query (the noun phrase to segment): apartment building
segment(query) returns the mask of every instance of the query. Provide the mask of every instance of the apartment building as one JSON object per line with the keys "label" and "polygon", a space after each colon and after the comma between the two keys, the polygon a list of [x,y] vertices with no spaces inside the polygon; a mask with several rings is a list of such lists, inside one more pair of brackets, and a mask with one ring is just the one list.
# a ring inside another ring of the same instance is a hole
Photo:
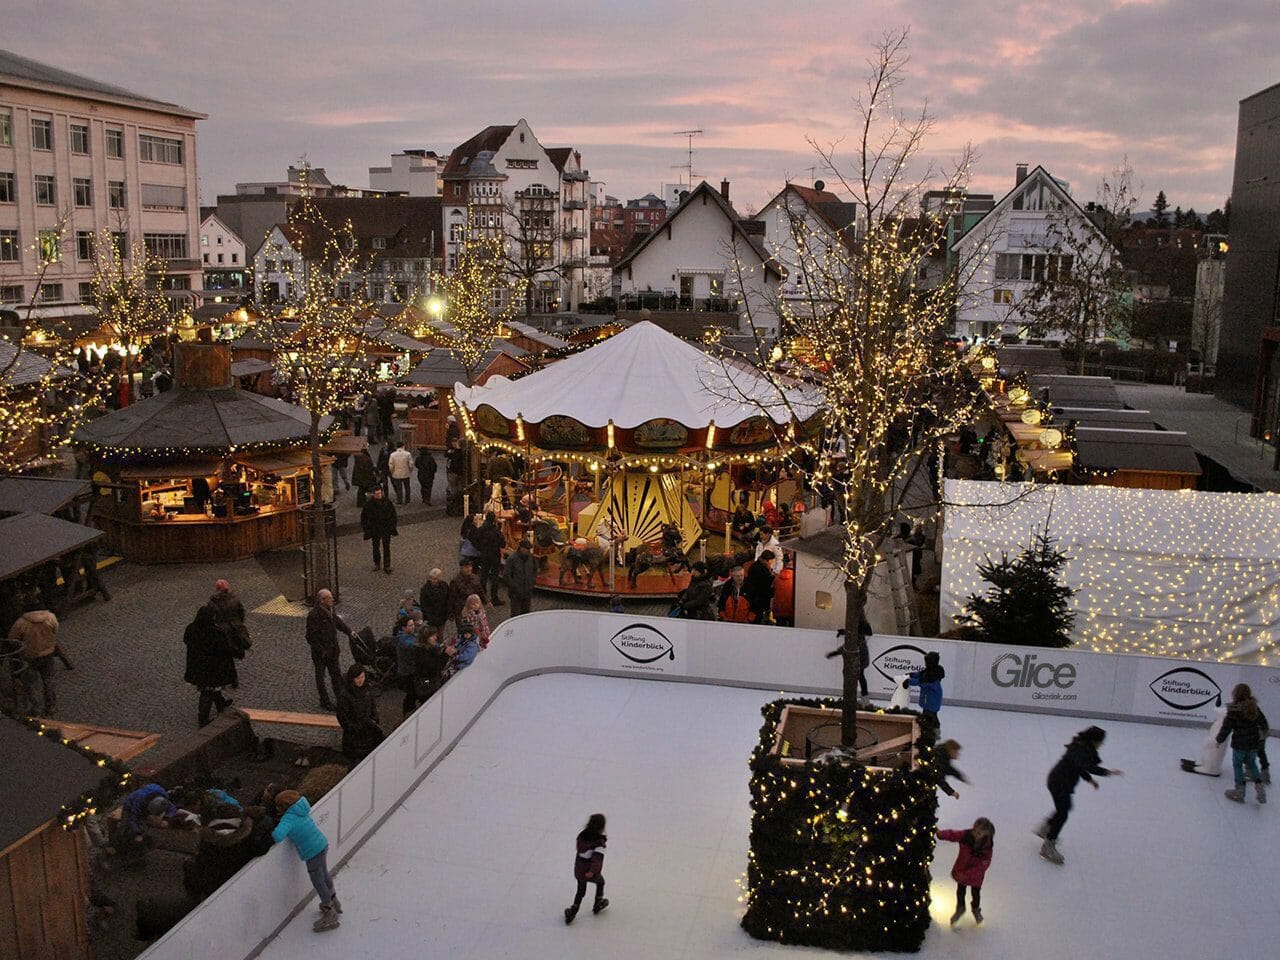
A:
{"label": "apartment building", "polygon": [[384,195],[401,195],[413,197],[431,197],[439,195],[439,177],[445,161],[433,151],[422,149],[407,149],[391,156],[389,166],[369,167],[370,193]]}
{"label": "apartment building", "polygon": [[93,240],[97,231],[110,230],[126,250],[138,239],[167,264],[166,287],[179,292],[201,287],[201,263],[198,253],[199,222],[196,127],[203,114],[0,50],[0,305],[20,312],[33,302],[43,317],[65,317],[84,312],[94,271]]}
{"label": "apartment building", "polygon": [[202,208],[202,218],[200,226],[200,250],[203,272],[203,285],[205,290],[237,290],[245,287],[247,266],[245,242],[217,216],[215,207]]}

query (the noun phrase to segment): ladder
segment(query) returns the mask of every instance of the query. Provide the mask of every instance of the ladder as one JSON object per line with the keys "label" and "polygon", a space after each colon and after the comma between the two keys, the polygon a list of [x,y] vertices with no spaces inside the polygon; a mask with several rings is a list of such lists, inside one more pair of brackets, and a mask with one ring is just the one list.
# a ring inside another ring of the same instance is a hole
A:
{"label": "ladder", "polygon": [[921,636],[921,628],[914,590],[911,581],[911,549],[895,551],[886,558],[888,578],[899,636]]}

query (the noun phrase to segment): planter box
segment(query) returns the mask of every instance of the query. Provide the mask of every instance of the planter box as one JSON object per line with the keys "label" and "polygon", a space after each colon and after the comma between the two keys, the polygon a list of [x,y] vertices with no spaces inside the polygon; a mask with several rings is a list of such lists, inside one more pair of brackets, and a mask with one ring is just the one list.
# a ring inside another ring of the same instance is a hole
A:
{"label": "planter box", "polygon": [[[842,710],[833,708],[785,704],[779,719],[771,752],[786,767],[802,766],[828,750],[839,745]],[[857,716],[859,737],[854,749],[857,760],[871,769],[878,770],[914,769],[917,759],[916,742],[920,735],[917,715],[858,711]]]}

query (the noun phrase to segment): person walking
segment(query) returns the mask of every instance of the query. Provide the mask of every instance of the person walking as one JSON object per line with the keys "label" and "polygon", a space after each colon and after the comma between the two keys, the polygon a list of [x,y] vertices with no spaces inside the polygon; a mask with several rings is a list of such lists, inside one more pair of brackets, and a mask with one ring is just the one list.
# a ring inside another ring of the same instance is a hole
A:
{"label": "person walking", "polygon": [[596,888],[592,910],[593,914],[598,914],[610,904],[603,896],[605,883],[602,872],[607,838],[605,833],[606,819],[603,814],[595,813],[590,816],[583,830],[577,835],[574,865],[574,876],[577,886],[573,904],[564,910],[565,924],[571,924],[576,916],[586,892],[587,883],[593,883]]}
{"label": "person walking", "polygon": [[365,449],[356,454],[352,471],[352,483],[356,488],[356,507],[362,507],[365,503],[370,490],[375,487],[377,483],[375,466],[368,450]]}
{"label": "person walking", "polygon": [[501,582],[502,552],[507,540],[493,511],[487,511],[482,525],[471,534],[470,541],[479,552],[479,573],[481,581],[487,592],[488,603],[492,606],[503,605],[505,601],[500,596]]}
{"label": "person walking", "polygon": [[381,488],[385,496],[389,494],[389,463],[391,452],[391,447],[389,440],[381,449],[375,464],[375,474],[377,487]]}
{"label": "person walking", "polygon": [[378,717],[376,700],[366,672],[362,665],[353,663],[347,670],[343,685],[338,694],[336,713],[342,732],[341,752],[356,763],[362,760],[385,739]]}
{"label": "person walking", "polygon": [[1269,731],[1263,725],[1264,719],[1249,685],[1241,682],[1233,688],[1232,698],[1216,740],[1221,745],[1230,735],[1231,741],[1234,788],[1225,792],[1226,798],[1242,803],[1246,797],[1246,771],[1254,782],[1257,802],[1263,805],[1266,801],[1266,792],[1258,761],[1258,751]]}
{"label": "person walking", "polygon": [[532,552],[532,543],[526,539],[522,539],[513,553],[506,558],[504,576],[511,602],[511,616],[529,613],[531,609],[532,592],[536,583],[538,563]]}
{"label": "person walking", "polygon": [[753,622],[760,624],[768,624],[773,600],[775,575],[772,566],[775,554],[770,550],[764,550],[750,566],[745,575],[742,587],[742,593],[748,603]]}
{"label": "person walking", "polygon": [[196,687],[199,692],[197,719],[200,728],[210,723],[210,710],[215,707],[220,715],[233,701],[223,695],[222,688],[236,685],[238,680],[235,659],[238,648],[212,602],[200,607],[191,623],[186,627],[183,638],[186,649],[184,681]]}
{"label": "person walking", "polygon": [[100,578],[98,570],[98,541],[94,540],[87,544],[80,552],[78,556],[87,595],[91,600],[95,594],[100,594],[104,602],[112,600],[110,594]]}
{"label": "person walking", "polygon": [[215,582],[213,595],[210,597],[209,604],[224,627],[233,646],[236,659],[243,659],[252,644],[246,624],[246,615],[244,605],[232,591],[228,579],[219,579]]}
{"label": "person walking", "polygon": [[433,488],[438,467],[434,454],[427,447],[420,447],[415,461],[415,465],[423,504],[430,505],[432,496]]}
{"label": "person walking", "polygon": [[992,861],[994,845],[994,826],[987,817],[978,817],[970,830],[939,830],[937,835],[939,840],[958,843],[959,847],[957,858],[951,872],[951,878],[957,882],[957,906],[949,922],[953,927],[966,912],[966,893],[971,891],[972,912],[975,923],[981,926],[983,919],[980,901],[983,881]]}
{"label": "person walking", "polygon": [[328,589],[321,589],[316,596],[316,601],[306,620],[306,640],[311,650],[317,691],[322,710],[331,711],[335,709],[325,685],[325,673],[329,676],[335,698],[341,693],[343,681],[339,663],[340,655],[337,634],[339,629],[350,638],[353,632],[335,611],[333,595]]}
{"label": "person walking", "polygon": [[449,584],[449,609],[451,618],[460,623],[461,614],[469,596],[476,594],[483,600],[485,596],[483,585],[473,571],[473,563],[466,558],[459,562],[459,572]]}
{"label": "person walking", "polygon": [[397,444],[395,451],[389,455],[387,470],[396,496],[396,500],[399,505],[405,505],[409,503],[411,496],[411,479],[414,469],[414,462],[413,457],[402,442]]}
{"label": "person walking", "polygon": [[59,648],[58,639],[59,622],[54,613],[46,609],[41,609],[33,603],[16,621],[9,632],[9,639],[23,642],[22,654],[28,668],[21,674],[30,711],[34,714],[37,710],[36,689],[37,680],[41,687],[44,716],[52,716],[56,706],[56,696],[53,681],[54,662]]}
{"label": "person walking", "polygon": [[1043,839],[1040,856],[1060,866],[1065,861],[1055,845],[1072,807],[1072,796],[1078,783],[1083,779],[1096,789],[1100,786],[1094,777],[1121,776],[1122,770],[1102,768],[1098,751],[1106,736],[1102,728],[1091,726],[1077,734],[1067,746],[1063,756],[1050,771],[1047,782],[1055,807],[1054,813],[1037,828],[1035,834]]}
{"label": "person walking", "polygon": [[364,539],[371,541],[374,568],[375,572],[380,568],[387,574],[391,573],[390,541],[392,537],[398,535],[397,522],[397,513],[394,505],[385,497],[381,488],[375,488],[371,496],[362,509],[360,521]]}
{"label": "person walking", "polygon": [[350,454],[336,454],[331,466],[332,484],[335,497],[339,493],[340,489],[349,491],[352,485],[348,473],[350,461]]}
{"label": "person walking", "polygon": [[343,912],[327,864],[328,842],[312,818],[309,801],[295,790],[283,790],[276,794],[275,807],[279,820],[271,834],[274,843],[292,842],[299,857],[306,865],[308,875],[320,900],[320,917],[313,925],[313,931],[320,932],[335,929],[340,925],[338,916]]}
{"label": "person walking", "polygon": [[419,605],[426,623],[438,630],[444,626],[450,618],[449,584],[444,580],[441,568],[434,568],[429,572],[427,581],[420,587],[419,598]]}

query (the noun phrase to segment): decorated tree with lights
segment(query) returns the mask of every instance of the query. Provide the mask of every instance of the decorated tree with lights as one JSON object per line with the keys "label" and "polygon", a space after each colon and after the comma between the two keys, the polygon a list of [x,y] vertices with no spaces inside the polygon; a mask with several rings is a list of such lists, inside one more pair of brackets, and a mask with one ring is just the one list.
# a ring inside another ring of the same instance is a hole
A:
{"label": "decorated tree with lights", "polygon": [[483,360],[501,334],[505,325],[515,318],[518,306],[524,298],[527,281],[524,277],[510,274],[504,240],[499,236],[474,232],[468,235],[460,251],[455,270],[432,278],[436,295],[443,298],[443,317],[453,329],[447,347],[466,372],[469,386],[480,372]]}
{"label": "decorated tree with lights", "polygon": [[90,282],[92,299],[97,319],[119,353],[122,379],[131,386],[133,370],[137,355],[145,348],[164,335],[173,315],[172,305],[163,292],[166,265],[163,259],[152,254],[140,239],[126,246],[104,227],[93,236],[94,272]]}
{"label": "decorated tree with lights", "polygon": [[979,575],[991,585],[985,595],[971,595],[958,619],[964,639],[1006,644],[1058,648],[1070,646],[1075,615],[1071,608],[1071,600],[1076,591],[1060,580],[1062,569],[1070,558],[1056,547],[1055,542],[1045,533],[1039,533],[1032,544],[1013,558],[1003,551],[997,561],[988,557],[978,565]]}

